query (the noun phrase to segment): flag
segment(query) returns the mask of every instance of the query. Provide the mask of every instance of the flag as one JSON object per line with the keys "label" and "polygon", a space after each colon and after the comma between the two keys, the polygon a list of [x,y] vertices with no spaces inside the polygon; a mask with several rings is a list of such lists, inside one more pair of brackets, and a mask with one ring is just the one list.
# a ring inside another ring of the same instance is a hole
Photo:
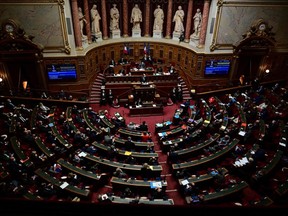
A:
{"label": "flag", "polygon": [[147,48],[147,54],[150,55],[150,43],[148,43],[147,46],[146,50]]}
{"label": "flag", "polygon": [[144,43],[144,54],[147,54],[147,50],[146,43]]}
{"label": "flag", "polygon": [[129,49],[127,45],[128,44],[124,44],[123,54],[127,55],[128,53],[129,55]]}

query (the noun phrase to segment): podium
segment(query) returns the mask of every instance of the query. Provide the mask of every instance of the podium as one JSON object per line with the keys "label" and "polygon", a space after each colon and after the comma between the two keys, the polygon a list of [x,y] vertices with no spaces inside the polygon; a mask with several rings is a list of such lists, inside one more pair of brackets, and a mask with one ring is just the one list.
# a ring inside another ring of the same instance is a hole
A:
{"label": "podium", "polygon": [[134,85],[133,88],[134,95],[136,99],[141,98],[141,101],[150,101],[151,99],[154,100],[155,94],[155,86],[156,85],[147,83],[142,83],[139,85]]}

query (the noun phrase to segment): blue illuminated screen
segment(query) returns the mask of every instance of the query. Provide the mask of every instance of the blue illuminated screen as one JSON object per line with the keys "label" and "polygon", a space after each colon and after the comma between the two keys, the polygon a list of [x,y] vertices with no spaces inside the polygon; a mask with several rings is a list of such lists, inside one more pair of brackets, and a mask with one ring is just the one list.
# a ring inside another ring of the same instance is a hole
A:
{"label": "blue illuminated screen", "polygon": [[67,81],[76,80],[77,78],[77,73],[75,64],[50,64],[52,65],[47,65],[48,79],[50,81]]}
{"label": "blue illuminated screen", "polygon": [[230,60],[207,60],[205,66],[204,75],[228,75],[230,68]]}

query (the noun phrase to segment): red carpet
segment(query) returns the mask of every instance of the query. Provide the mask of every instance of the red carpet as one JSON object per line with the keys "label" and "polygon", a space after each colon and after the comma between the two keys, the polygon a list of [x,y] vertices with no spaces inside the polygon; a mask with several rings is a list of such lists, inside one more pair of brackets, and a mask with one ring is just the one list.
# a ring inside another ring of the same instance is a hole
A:
{"label": "red carpet", "polygon": [[169,166],[167,163],[167,155],[161,151],[161,148],[157,140],[157,134],[155,134],[155,124],[158,123],[169,120],[172,121],[175,110],[179,108],[180,104],[175,104],[171,106],[165,106],[163,111],[163,115],[155,116],[147,116],[131,117],[129,114],[129,108],[122,107],[116,108],[111,107],[107,105],[103,106],[96,104],[95,105],[91,105],[94,111],[103,110],[108,110],[110,115],[113,116],[115,112],[119,112],[125,119],[127,125],[129,122],[133,122],[137,124],[141,124],[144,120],[148,126],[148,130],[150,131],[152,136],[152,140],[155,144],[154,149],[159,155],[158,161],[162,166],[163,170],[161,176],[166,179],[168,185],[166,190],[168,197],[174,200],[175,205],[181,205],[185,204],[185,200],[178,191],[179,185],[176,179],[171,175],[171,171]]}

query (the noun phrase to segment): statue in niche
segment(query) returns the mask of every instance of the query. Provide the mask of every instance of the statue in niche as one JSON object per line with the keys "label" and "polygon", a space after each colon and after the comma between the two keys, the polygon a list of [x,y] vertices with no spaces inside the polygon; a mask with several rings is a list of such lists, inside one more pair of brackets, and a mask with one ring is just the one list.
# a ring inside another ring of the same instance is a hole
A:
{"label": "statue in niche", "polygon": [[183,26],[184,18],[185,14],[183,8],[182,10],[182,6],[178,6],[178,10],[176,11],[174,16],[173,18],[173,22],[175,22],[175,24],[174,31],[176,32],[183,33],[184,31],[184,24]]}
{"label": "statue in niche", "polygon": [[199,8],[196,11],[196,12],[193,18],[194,20],[194,28],[193,26],[194,33],[192,34],[192,38],[197,39],[199,39],[200,32],[202,20],[202,14]]}
{"label": "statue in niche", "polygon": [[101,18],[99,13],[97,9],[97,5],[94,4],[91,9],[90,11],[92,23],[92,34],[96,34],[100,32],[100,22]]}
{"label": "statue in niche", "polygon": [[111,31],[115,30],[119,30],[119,18],[120,16],[119,11],[116,6],[118,5],[114,4],[113,3],[113,7],[110,10],[110,29]]}
{"label": "statue in niche", "polygon": [[80,6],[78,9],[78,14],[80,27],[80,31],[82,39],[86,39],[87,37],[88,36],[84,35],[83,31],[84,25],[84,23],[88,23],[87,22],[82,11],[82,9]]}
{"label": "statue in niche", "polygon": [[139,4],[135,4],[134,8],[132,10],[130,22],[133,23],[133,29],[137,30],[141,30],[140,24],[142,21],[142,13],[138,5]]}
{"label": "statue in niche", "polygon": [[162,9],[159,4],[156,9],[154,11],[154,21],[153,30],[158,30],[162,31],[163,29],[164,13],[163,9]]}

